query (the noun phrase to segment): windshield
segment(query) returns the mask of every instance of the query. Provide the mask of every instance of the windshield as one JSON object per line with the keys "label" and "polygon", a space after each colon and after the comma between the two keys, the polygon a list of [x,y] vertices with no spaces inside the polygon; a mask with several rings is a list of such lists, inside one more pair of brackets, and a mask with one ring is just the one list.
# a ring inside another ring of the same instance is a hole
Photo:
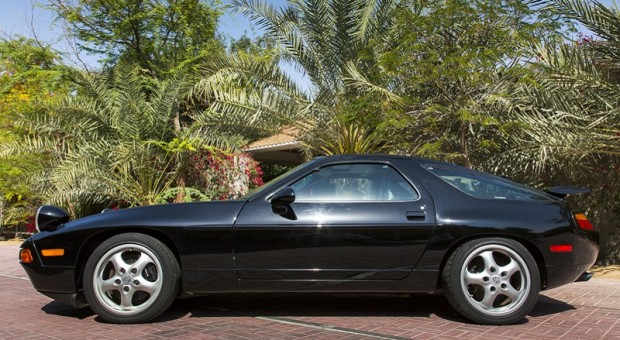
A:
{"label": "windshield", "polygon": [[293,175],[298,172],[302,171],[306,168],[316,163],[316,158],[306,163],[300,165],[280,175],[261,186],[253,189],[246,194],[239,198],[239,200],[247,200],[259,195],[264,191],[269,190],[280,182],[280,180],[291,175]]}

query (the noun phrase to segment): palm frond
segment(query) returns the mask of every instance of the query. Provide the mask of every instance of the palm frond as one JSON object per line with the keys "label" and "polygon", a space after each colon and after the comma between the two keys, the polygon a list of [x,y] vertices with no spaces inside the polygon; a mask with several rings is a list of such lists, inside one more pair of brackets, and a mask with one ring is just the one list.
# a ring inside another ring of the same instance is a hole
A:
{"label": "palm frond", "polygon": [[346,66],[348,76],[343,79],[348,86],[357,90],[361,93],[374,93],[392,102],[399,104],[403,104],[405,98],[403,98],[392,91],[388,89],[378,85],[374,84],[369,80],[359,71],[354,63],[350,62]]}
{"label": "palm frond", "polygon": [[546,10],[551,10],[568,18],[573,19],[578,21],[589,30],[598,36],[607,40],[618,43],[620,42],[620,12],[616,9],[611,8],[596,0],[552,0],[546,1],[535,2],[535,4],[545,6]]}

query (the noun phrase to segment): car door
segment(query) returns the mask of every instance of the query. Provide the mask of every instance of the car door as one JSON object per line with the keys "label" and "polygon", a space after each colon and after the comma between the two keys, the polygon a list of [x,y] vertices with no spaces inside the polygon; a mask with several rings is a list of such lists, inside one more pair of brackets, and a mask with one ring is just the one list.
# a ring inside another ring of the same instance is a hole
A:
{"label": "car door", "polygon": [[435,226],[435,213],[432,201],[427,192],[419,186],[415,186],[388,162],[367,163],[342,163],[330,164],[317,168],[284,187],[289,192],[294,192],[294,202],[282,205],[272,204],[271,199],[274,194],[248,202],[238,217],[233,232],[233,244],[235,251],[235,263],[240,280],[392,280],[401,279],[408,275],[423,252]]}

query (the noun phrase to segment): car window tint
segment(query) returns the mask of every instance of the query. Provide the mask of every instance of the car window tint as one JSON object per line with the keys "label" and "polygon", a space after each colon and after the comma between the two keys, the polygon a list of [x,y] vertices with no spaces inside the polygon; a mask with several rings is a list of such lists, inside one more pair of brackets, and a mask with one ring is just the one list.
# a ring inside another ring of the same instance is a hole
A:
{"label": "car window tint", "polygon": [[336,202],[357,201],[410,201],[418,198],[418,193],[398,172],[388,165],[382,164],[342,164],[323,167],[299,180],[292,185],[296,195],[296,201],[332,201]]}
{"label": "car window tint", "polygon": [[478,198],[487,199],[518,200],[526,201],[533,200],[548,200],[551,198],[543,192],[497,177],[489,175],[486,176],[481,173],[456,168],[433,165],[423,165],[426,169],[454,187],[465,193]]}

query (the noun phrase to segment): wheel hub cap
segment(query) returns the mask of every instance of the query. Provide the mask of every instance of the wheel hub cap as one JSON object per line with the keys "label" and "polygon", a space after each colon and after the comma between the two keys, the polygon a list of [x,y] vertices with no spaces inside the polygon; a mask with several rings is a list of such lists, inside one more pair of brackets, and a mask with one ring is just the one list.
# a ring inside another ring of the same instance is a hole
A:
{"label": "wheel hub cap", "polygon": [[128,285],[131,283],[132,279],[130,275],[128,274],[124,276],[123,276],[122,280],[123,284]]}
{"label": "wheel hub cap", "polygon": [[497,285],[499,284],[501,280],[499,276],[493,276],[492,279],[493,284]]}

